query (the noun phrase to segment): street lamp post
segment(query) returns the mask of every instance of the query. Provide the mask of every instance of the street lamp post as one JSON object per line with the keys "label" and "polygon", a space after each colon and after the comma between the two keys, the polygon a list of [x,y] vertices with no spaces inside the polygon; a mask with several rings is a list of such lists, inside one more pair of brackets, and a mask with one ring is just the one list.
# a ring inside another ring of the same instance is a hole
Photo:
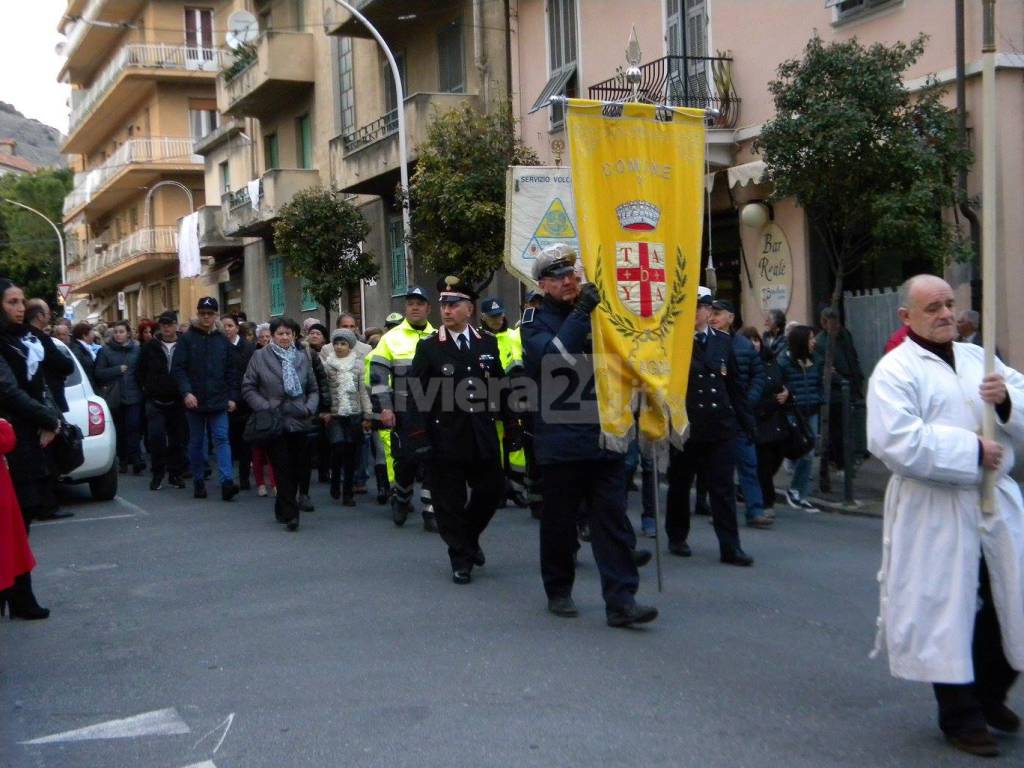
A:
{"label": "street lamp post", "polygon": [[29,211],[37,215],[49,224],[57,236],[60,249],[61,279],[61,284],[66,283],[66,255],[63,234],[57,225],[50,219],[38,210],[18,201],[13,200],[6,198],[0,198],[2,201]]}
{"label": "street lamp post", "polygon": [[413,256],[410,244],[411,232],[410,212],[408,202],[409,180],[408,176],[407,143],[404,110],[404,90],[399,69],[392,53],[382,36],[366,17],[345,0],[334,0],[350,12],[353,16],[369,30],[382,49],[388,61],[392,74],[397,96],[397,117],[400,165],[400,180],[404,195],[401,201],[407,281],[413,279]]}

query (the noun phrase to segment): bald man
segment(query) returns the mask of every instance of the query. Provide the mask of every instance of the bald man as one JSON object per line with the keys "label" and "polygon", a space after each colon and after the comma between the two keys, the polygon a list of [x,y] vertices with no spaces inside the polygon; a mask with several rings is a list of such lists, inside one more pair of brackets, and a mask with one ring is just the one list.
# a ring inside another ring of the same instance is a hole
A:
{"label": "bald man", "polygon": [[[1004,704],[1024,660],[1024,512],[1019,487],[1008,475],[1014,464],[1013,449],[1024,440],[1024,376],[997,361],[995,373],[985,376],[982,348],[958,341],[953,290],[944,280],[927,274],[908,279],[901,289],[899,317],[908,328],[906,341],[879,360],[870,380],[868,396],[868,447],[892,472],[885,498],[882,567],[878,575],[881,595],[876,652],[885,644],[893,676],[932,683],[938,704],[940,728],[953,746],[974,755],[998,755],[998,745],[989,728],[1010,732],[1020,730],[1020,718]],[[985,469],[998,475],[994,515],[980,509],[980,489]],[[998,429],[995,441],[980,437],[983,410],[994,404]]]}

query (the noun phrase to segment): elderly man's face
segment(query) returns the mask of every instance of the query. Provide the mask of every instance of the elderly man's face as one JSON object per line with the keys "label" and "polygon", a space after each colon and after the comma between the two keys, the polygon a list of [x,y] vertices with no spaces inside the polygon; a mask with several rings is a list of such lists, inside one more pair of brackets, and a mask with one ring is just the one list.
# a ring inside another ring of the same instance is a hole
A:
{"label": "elderly man's face", "polygon": [[955,320],[955,303],[953,291],[946,282],[936,277],[927,277],[912,283],[907,302],[908,306],[899,308],[899,316],[910,328],[917,335],[936,344],[944,344],[953,341],[957,335],[957,326]]}
{"label": "elderly man's face", "polygon": [[580,292],[580,278],[573,272],[560,277],[544,277],[539,280],[539,289],[546,294],[559,301],[568,302],[574,302]]}
{"label": "elderly man's face", "polygon": [[711,314],[710,323],[715,330],[726,332],[731,332],[733,322],[734,318],[734,314],[723,309],[712,309]]}

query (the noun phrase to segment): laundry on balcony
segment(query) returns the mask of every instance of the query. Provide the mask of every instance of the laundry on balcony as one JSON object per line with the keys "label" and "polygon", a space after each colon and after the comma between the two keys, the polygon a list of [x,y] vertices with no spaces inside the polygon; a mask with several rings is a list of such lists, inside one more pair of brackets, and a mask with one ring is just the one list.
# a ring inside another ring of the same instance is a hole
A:
{"label": "laundry on balcony", "polygon": [[193,212],[183,217],[180,223],[178,241],[178,251],[180,278],[191,278],[201,275],[201,262],[199,236],[199,212]]}
{"label": "laundry on balcony", "polygon": [[246,186],[249,200],[253,211],[259,211],[260,199],[262,195],[262,184],[261,179],[257,178],[248,182]]}

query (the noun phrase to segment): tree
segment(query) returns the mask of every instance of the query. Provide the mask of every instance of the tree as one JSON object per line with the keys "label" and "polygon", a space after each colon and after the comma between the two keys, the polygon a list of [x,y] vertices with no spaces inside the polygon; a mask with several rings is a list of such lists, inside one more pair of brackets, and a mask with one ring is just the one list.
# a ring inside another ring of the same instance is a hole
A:
{"label": "tree", "polygon": [[506,171],[509,165],[536,165],[538,157],[516,137],[509,107],[504,106],[489,114],[482,113],[467,103],[458,108],[436,117],[429,127],[426,141],[419,148],[419,158],[409,189],[412,231],[411,244],[413,252],[426,269],[441,275],[457,274],[479,291],[487,286],[502,263],[505,238]]}
{"label": "tree", "polygon": [[[60,280],[60,251],[55,234],[49,225],[35,214],[5,203],[0,203],[0,276],[8,277],[24,289],[26,296],[43,298],[53,307],[57,307],[56,288]],[[72,188],[72,175],[65,169],[45,169],[29,175],[9,175],[0,177],[0,197],[15,200],[38,210],[59,225],[62,219],[63,201]]]}
{"label": "tree", "polygon": [[[838,312],[844,278],[869,259],[930,258],[939,270],[950,260],[963,260],[972,257],[970,243],[962,234],[955,206],[963,200],[956,184],[957,174],[971,165],[971,153],[959,143],[955,116],[940,102],[943,94],[932,79],[920,93],[908,92],[902,77],[923,53],[926,39],[922,34],[910,43],[875,44],[865,48],[855,40],[827,44],[816,35],[807,44],[802,59],[783,61],[768,88],[774,99],[775,117],[763,127],[756,149],[763,154],[769,180],[774,183],[773,199],[794,198],[819,236],[834,280],[830,306]],[[830,334],[824,373],[824,399],[821,429],[822,491],[829,491],[827,459],[829,402],[836,342],[834,328]]]}
{"label": "tree", "polygon": [[380,267],[371,254],[363,251],[361,245],[371,228],[363,216],[338,190],[314,188],[297,193],[282,209],[274,228],[274,244],[285,259],[289,272],[304,280],[305,288],[326,310],[329,325],[331,305],[343,295],[348,286],[377,276]]}

